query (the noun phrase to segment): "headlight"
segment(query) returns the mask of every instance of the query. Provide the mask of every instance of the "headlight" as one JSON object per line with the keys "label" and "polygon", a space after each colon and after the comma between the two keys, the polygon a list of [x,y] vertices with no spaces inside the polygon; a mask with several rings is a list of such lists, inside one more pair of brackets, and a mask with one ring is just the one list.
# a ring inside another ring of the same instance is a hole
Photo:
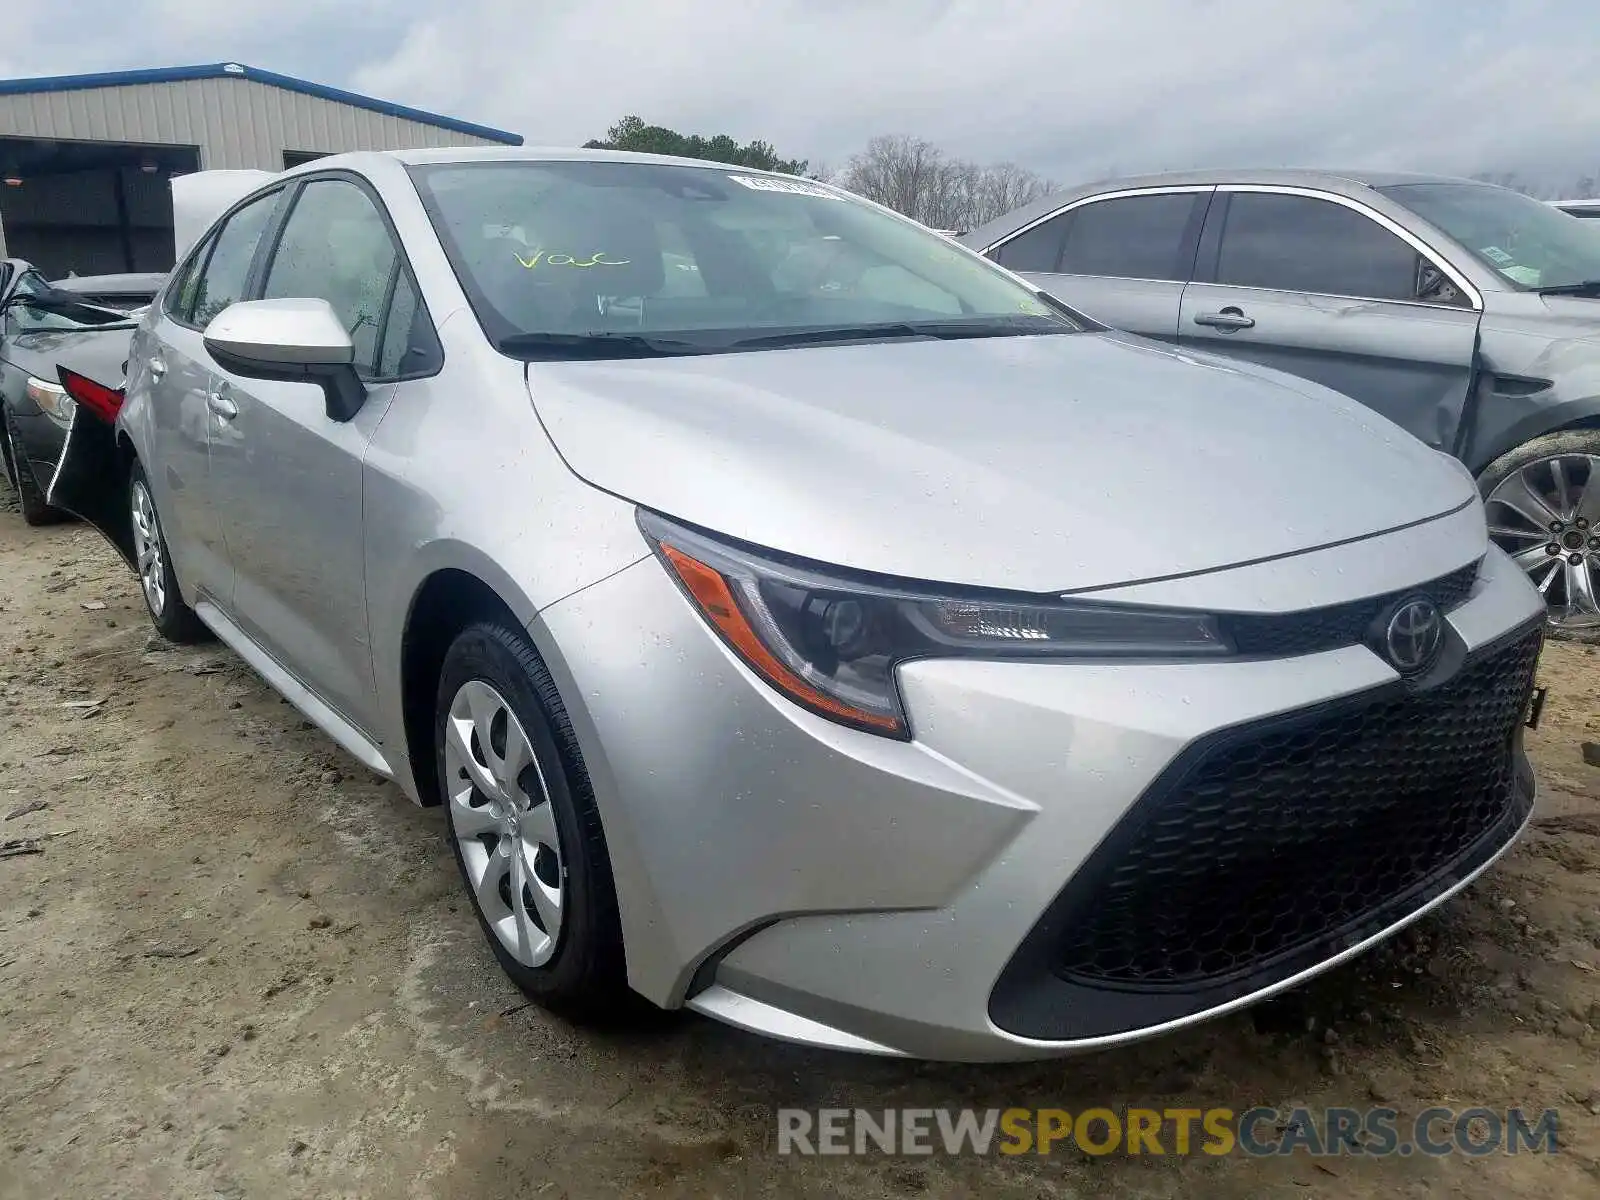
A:
{"label": "headlight", "polygon": [[64,428],[69,425],[76,405],[62,386],[37,378],[29,377],[25,385],[26,395],[55,423]]}
{"label": "headlight", "polygon": [[843,724],[903,740],[910,736],[894,676],[899,663],[918,658],[1211,657],[1230,653],[1232,648],[1213,616],[1191,612],[1077,602],[1029,594],[1004,594],[957,587],[873,580],[726,544],[641,510],[638,523],[655,552],[707,622],[751,669],[797,704]]}

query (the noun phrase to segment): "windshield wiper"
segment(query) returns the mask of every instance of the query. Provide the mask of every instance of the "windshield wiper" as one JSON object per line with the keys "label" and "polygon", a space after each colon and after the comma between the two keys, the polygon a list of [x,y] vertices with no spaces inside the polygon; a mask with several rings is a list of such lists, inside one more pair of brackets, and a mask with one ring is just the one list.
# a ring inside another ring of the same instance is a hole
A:
{"label": "windshield wiper", "polygon": [[1012,336],[1036,333],[1066,333],[1079,331],[1074,327],[1050,318],[1017,318],[1000,317],[975,321],[968,320],[926,321],[801,329],[740,339],[728,344],[733,349],[772,348],[836,342],[906,339],[958,340],[963,339]]}
{"label": "windshield wiper", "polygon": [[1568,284],[1547,286],[1533,289],[1538,294],[1548,296],[1595,296],[1600,297],[1600,279],[1594,279]]}
{"label": "windshield wiper", "polygon": [[510,356],[531,361],[546,360],[642,358],[712,353],[717,347],[688,341],[609,331],[580,334],[552,333],[528,333],[507,335],[495,341],[496,348]]}

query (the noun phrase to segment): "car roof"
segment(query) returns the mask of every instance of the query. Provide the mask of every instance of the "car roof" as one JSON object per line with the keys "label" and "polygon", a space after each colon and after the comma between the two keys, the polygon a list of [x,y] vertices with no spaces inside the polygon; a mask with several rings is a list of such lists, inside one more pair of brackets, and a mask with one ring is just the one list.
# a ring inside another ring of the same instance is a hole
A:
{"label": "car roof", "polygon": [[410,166],[462,164],[482,162],[598,161],[681,166],[770,176],[776,173],[738,165],[698,159],[623,151],[560,147],[534,147],[496,146],[492,147],[454,147],[350,153],[326,156],[300,165],[281,174],[285,177],[344,167],[358,168],[375,160],[392,160]]}
{"label": "car roof", "polygon": [[1105,179],[1059,191],[1003,215],[961,237],[963,243],[982,250],[1073,200],[1107,191],[1159,187],[1176,187],[1250,184],[1314,188],[1336,194],[1354,196],[1373,189],[1410,184],[1475,182],[1452,176],[1394,171],[1291,168],[1222,168],[1179,171]]}

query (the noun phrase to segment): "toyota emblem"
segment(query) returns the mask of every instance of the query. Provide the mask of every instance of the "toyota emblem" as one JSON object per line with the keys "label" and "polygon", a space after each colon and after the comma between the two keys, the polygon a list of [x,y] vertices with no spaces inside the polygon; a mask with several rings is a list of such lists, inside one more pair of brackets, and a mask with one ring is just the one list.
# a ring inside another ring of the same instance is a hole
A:
{"label": "toyota emblem", "polygon": [[1432,663],[1442,644],[1444,631],[1443,619],[1437,606],[1427,597],[1415,597],[1403,601],[1393,610],[1384,633],[1384,648],[1390,661],[1397,670],[1407,674],[1419,671]]}

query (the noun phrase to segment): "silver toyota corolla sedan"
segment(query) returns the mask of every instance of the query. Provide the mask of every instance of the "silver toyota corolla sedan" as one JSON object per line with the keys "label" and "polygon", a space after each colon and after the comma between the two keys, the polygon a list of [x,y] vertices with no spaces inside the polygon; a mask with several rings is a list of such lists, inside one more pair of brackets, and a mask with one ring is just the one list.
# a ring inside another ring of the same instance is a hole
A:
{"label": "silver toyota corolla sedan", "polygon": [[122,407],[88,389],[51,495],[97,522],[136,564],[156,626],[179,641],[214,632],[351,753],[423,804],[442,804],[467,890],[498,961],[529,995],[566,1014],[607,1015],[641,998],[782,1038],[849,1050],[967,1060],[1030,1058],[1127,1041],[1234,1009],[1356,954],[1461,888],[1509,847],[1528,817],[1534,784],[1520,745],[1543,628],[1540,596],[1489,538],[1469,472],[1357,403],[1296,377],[1107,331],[937,233],[824,184],[715,164],[600,152],[497,150],[337,156],[278,177],[224,214],[177,270],[135,338]]}

